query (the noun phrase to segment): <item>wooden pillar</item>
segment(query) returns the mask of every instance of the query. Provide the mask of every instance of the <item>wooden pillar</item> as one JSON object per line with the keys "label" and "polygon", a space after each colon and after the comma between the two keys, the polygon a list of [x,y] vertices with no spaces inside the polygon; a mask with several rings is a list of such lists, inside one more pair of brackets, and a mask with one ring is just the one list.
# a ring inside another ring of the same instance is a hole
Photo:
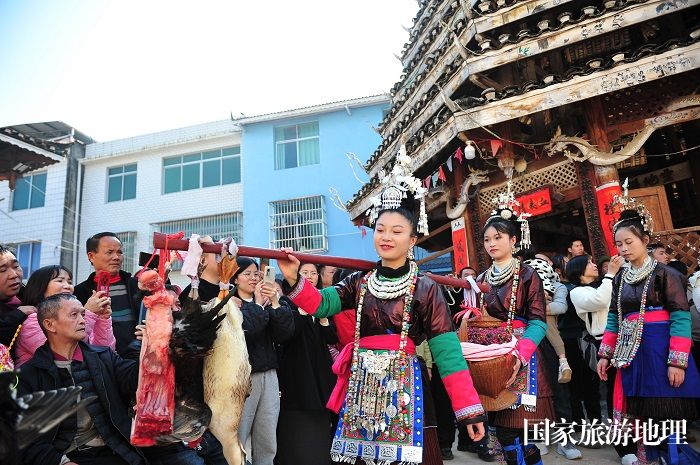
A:
{"label": "wooden pillar", "polygon": [[474,258],[470,261],[471,265],[480,273],[486,270],[490,264],[490,260],[483,246],[481,230],[482,224],[478,197],[475,197],[467,206],[467,212],[468,224],[467,231],[468,244],[470,244],[470,254],[473,249],[475,252]]}
{"label": "wooden pillar", "polygon": [[[596,187],[610,182],[619,181],[619,177],[615,165],[601,166],[593,165],[588,162],[576,163],[577,172],[580,182],[583,207],[593,255],[595,259],[608,254],[603,229],[598,211],[596,197]],[[603,105],[599,96],[586,100],[581,104],[586,126],[586,130],[590,143],[596,146],[599,151],[610,151],[611,147],[607,134],[607,124]]]}
{"label": "wooden pillar", "polygon": [[[482,242],[478,239],[482,236],[479,234],[475,234],[475,229],[469,226],[475,223],[479,224],[478,218],[474,218],[469,208],[464,215],[466,237],[467,239],[467,249],[469,260],[469,266],[470,266],[476,269],[481,269],[481,267],[477,265],[479,262],[477,251]],[[469,203],[477,202],[476,198]]]}

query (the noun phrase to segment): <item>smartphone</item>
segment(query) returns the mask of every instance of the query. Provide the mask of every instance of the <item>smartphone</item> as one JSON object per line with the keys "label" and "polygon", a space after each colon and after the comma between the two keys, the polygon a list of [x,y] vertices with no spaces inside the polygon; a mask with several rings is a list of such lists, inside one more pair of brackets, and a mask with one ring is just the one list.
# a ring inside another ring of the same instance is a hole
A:
{"label": "smartphone", "polygon": [[263,281],[267,283],[274,284],[276,277],[276,270],[274,267],[266,265],[264,269],[263,277]]}
{"label": "smartphone", "polygon": [[[157,270],[159,266],[159,255],[152,256],[152,254],[145,252],[139,252],[139,266],[142,267],[146,266],[148,263],[148,268]],[[150,259],[150,264],[149,262]]]}

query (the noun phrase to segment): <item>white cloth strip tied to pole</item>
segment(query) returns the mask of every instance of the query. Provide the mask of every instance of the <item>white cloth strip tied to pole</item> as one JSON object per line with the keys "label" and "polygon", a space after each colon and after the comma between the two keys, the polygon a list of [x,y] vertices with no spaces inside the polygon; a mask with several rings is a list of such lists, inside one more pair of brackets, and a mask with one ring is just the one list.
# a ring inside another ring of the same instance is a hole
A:
{"label": "white cloth strip tied to pole", "polygon": [[473,308],[477,307],[478,300],[477,295],[481,290],[475,280],[472,276],[467,276],[466,279],[469,283],[471,287],[470,289],[464,288],[463,296],[464,298],[464,305]]}
{"label": "white cloth strip tied to pole", "polygon": [[188,250],[182,265],[181,274],[191,278],[197,276],[198,269],[203,251],[200,242],[200,235],[196,234],[192,234],[189,240]]}

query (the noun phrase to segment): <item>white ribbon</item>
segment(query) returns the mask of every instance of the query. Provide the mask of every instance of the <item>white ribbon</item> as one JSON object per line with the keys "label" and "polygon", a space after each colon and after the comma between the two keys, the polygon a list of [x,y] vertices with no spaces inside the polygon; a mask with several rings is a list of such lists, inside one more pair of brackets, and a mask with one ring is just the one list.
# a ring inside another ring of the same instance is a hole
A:
{"label": "white ribbon", "polygon": [[198,268],[203,251],[199,241],[200,237],[198,234],[192,234],[189,240],[188,251],[183,262],[181,273],[184,276],[192,277],[197,275]]}

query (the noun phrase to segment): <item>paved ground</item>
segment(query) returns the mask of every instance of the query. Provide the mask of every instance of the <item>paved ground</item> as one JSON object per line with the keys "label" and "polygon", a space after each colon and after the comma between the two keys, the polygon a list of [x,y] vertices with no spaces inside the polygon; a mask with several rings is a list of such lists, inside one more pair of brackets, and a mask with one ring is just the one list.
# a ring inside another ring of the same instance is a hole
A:
{"label": "paved ground", "polygon": [[[620,460],[613,448],[607,446],[597,450],[593,449],[580,448],[583,456],[581,459],[570,461],[561,456],[556,453],[556,446],[550,446],[548,455],[543,456],[543,465],[620,465]],[[453,448],[455,459],[451,461],[444,461],[445,465],[470,465],[487,464],[482,461],[474,454],[458,451],[456,451],[456,444]],[[700,430],[694,428],[691,432],[700,440]],[[700,442],[697,442],[690,445],[700,452]]]}
{"label": "paved ground", "polygon": [[[555,452],[555,447],[550,446],[548,455],[543,456],[543,461],[544,465],[571,465],[572,463],[578,465],[594,465],[620,465],[620,460],[612,447],[607,447],[597,450],[581,448],[583,456],[580,460],[569,461]],[[455,459],[451,461],[444,461],[445,465],[458,465],[467,464],[474,465],[487,463],[482,461],[474,454],[458,451],[454,446],[453,451]]]}

